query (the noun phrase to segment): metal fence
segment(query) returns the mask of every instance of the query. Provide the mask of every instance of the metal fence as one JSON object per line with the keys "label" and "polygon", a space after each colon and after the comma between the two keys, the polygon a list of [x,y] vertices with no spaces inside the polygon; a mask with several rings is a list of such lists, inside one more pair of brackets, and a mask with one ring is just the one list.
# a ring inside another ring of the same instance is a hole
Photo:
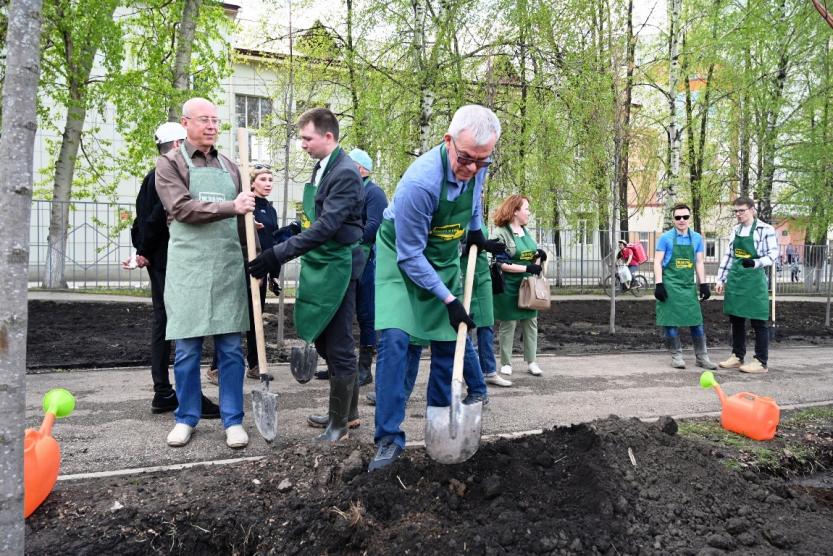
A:
{"label": "metal fence", "polygon": [[[143,269],[123,270],[120,263],[133,253],[129,229],[135,214],[134,205],[88,202],[70,202],[68,214],[68,236],[64,256],[66,280],[70,288],[148,288],[148,275]],[[551,254],[547,274],[555,289],[567,292],[586,293],[600,292],[602,282],[608,274],[611,252],[608,232],[589,229],[562,229],[532,228],[539,246]],[[831,246],[783,245],[781,256],[776,267],[777,290],[783,294],[825,295],[831,278]],[[29,279],[31,288],[41,285],[47,257],[47,241],[52,201],[33,201],[30,229]],[[629,243],[640,242],[649,258],[640,268],[640,272],[653,284],[653,256],[660,233],[655,231],[628,231],[625,237]],[[715,282],[719,265],[728,245],[728,239],[705,237],[706,281]],[[298,266],[297,260],[284,265],[286,288],[297,286]]]}

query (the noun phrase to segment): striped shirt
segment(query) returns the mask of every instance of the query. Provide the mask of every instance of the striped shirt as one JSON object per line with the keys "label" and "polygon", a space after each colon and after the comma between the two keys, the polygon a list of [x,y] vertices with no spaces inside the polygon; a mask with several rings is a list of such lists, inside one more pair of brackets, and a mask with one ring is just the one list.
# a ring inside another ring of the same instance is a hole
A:
{"label": "striped shirt", "polygon": [[[755,268],[760,268],[773,265],[773,263],[779,256],[779,249],[775,229],[770,225],[756,219],[756,227],[754,241],[756,252],[758,257],[755,261]],[[734,260],[734,238],[738,235],[742,237],[747,237],[751,230],[751,226],[744,226],[740,223],[734,229],[727,249],[722,259],[718,270],[717,283],[725,283]]]}

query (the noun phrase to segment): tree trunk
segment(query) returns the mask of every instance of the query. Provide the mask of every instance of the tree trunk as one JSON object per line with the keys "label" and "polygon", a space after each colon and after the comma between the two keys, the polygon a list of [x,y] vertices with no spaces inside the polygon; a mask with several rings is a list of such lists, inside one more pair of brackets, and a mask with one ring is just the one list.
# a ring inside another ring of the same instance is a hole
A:
{"label": "tree trunk", "polygon": [[76,161],[87,110],[78,85],[70,88],[75,91],[71,95],[73,99],[70,103],[58,158],[56,162],[47,246],[47,252],[42,287],[49,289],[67,288],[65,273],[66,250],[70,199]]}
{"label": "tree trunk", "polygon": [[617,129],[619,136],[619,148],[617,173],[619,204],[619,224],[620,230],[623,234],[629,231],[629,205],[628,201],[629,175],[630,124],[635,56],[636,39],[633,33],[633,0],[628,0],[627,20],[626,74],[621,110],[621,122]]}
{"label": "tree trunk", "polygon": [[788,61],[786,54],[781,54],[776,75],[774,79],[774,90],[771,100],[772,104],[768,108],[765,119],[764,144],[762,151],[762,173],[758,190],[758,204],[759,218],[765,222],[772,223],[772,195],[775,171],[776,145],[778,137],[778,121],[783,95],[787,73]]}
{"label": "tree trunk", "polygon": [[24,554],[23,485],[23,441],[25,409],[25,382],[27,323],[27,276],[29,253],[29,232],[33,183],[33,145],[37,127],[36,100],[40,72],[41,0],[15,0],[8,8],[8,24],[2,106],[4,116],[0,130],[0,204],[4,212],[0,222],[0,347],[0,554]]}
{"label": "tree trunk", "polygon": [[[190,71],[192,48],[196,31],[196,27],[202,0],[185,0],[179,32],[177,38],[177,46],[172,78],[174,89],[178,91],[190,91]],[[176,122],[180,120],[181,98],[173,98],[168,111],[168,121]]]}
{"label": "tree trunk", "polygon": [[669,16],[669,64],[668,111],[668,172],[664,194],[664,228],[670,228],[672,224],[671,219],[671,209],[677,201],[677,189],[680,171],[681,132],[677,124],[676,93],[680,77],[679,58],[680,53],[679,42],[679,32],[682,0],[669,0],[668,12]]}
{"label": "tree trunk", "polygon": [[346,57],[350,92],[353,114],[353,123],[352,130],[355,137],[355,143],[359,148],[366,149],[370,149],[365,134],[365,125],[364,116],[360,105],[358,93],[359,86],[355,65],[355,45],[353,39],[353,0],[346,0],[347,14],[347,40]]}

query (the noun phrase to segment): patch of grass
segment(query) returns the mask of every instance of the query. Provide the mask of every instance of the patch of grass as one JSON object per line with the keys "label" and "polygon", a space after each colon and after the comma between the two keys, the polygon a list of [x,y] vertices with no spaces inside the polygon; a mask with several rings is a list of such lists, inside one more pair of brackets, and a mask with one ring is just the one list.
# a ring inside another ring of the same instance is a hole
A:
{"label": "patch of grass", "polygon": [[108,295],[117,295],[135,297],[151,297],[151,293],[149,288],[109,288],[103,287],[101,288],[89,288],[67,289],[59,290],[40,288],[29,288],[29,291],[46,292],[78,293],[85,294]]}
{"label": "patch of grass", "polygon": [[816,425],[828,423],[833,420],[833,406],[818,406],[795,411],[785,415],[782,420],[782,424],[792,426],[799,427],[811,425]]}

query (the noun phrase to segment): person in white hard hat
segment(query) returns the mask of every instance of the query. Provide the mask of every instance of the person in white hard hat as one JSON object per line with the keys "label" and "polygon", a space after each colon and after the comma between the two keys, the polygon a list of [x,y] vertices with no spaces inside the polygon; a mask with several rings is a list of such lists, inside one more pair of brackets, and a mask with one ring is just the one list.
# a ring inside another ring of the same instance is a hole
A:
{"label": "person in white hard hat", "polygon": [[[154,168],[144,177],[137,197],[135,218],[131,230],[131,239],[136,252],[136,266],[146,269],[149,275],[153,307],[153,321],[151,339],[151,373],[154,386],[154,395],[151,405],[151,412],[157,414],[175,410],[178,406],[178,399],[169,379],[169,362],[171,343],[165,339],[167,319],[163,296],[164,291],[169,234],[166,213],[156,189]],[[178,148],[186,137],[186,130],[181,124],[174,122],[165,122],[158,127],[154,137],[159,155],[163,155],[172,149]],[[202,418],[219,419],[219,407],[202,394]]]}

